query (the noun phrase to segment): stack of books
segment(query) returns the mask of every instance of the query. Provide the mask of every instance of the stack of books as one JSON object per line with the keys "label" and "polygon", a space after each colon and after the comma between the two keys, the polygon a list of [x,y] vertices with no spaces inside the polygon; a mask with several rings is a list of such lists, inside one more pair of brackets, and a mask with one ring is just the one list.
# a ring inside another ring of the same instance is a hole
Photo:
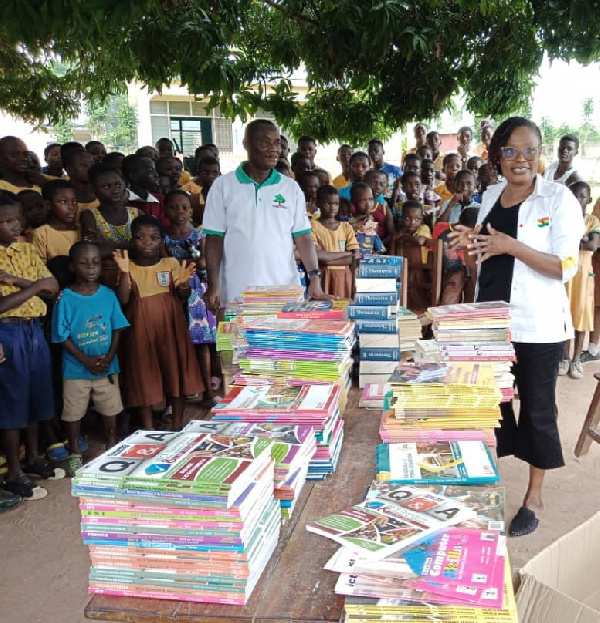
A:
{"label": "stack of books", "polygon": [[398,280],[402,275],[403,257],[373,255],[364,257],[359,267],[356,282],[356,292],[355,303],[347,308],[348,319],[355,321],[359,344],[359,387],[363,388],[368,383],[384,383],[400,360],[400,341],[398,333]]}
{"label": "stack of books", "polygon": [[452,305],[429,308],[427,314],[433,321],[433,331],[440,354],[440,360],[460,362],[486,361],[494,364],[497,382],[502,394],[502,401],[510,401],[514,395],[514,377],[511,372],[511,366],[515,359],[515,353],[512,345],[509,325],[510,317],[510,305],[502,301]]}
{"label": "stack of books", "polygon": [[[238,328],[241,340],[246,344],[239,349],[238,359],[242,375],[246,378],[252,376],[261,378],[315,382],[337,383],[346,390],[350,385],[350,372],[352,364],[352,350],[355,340],[353,323],[345,320],[281,319],[271,316],[252,318],[245,318]],[[244,380],[236,378],[236,383]]]}
{"label": "stack of books", "polygon": [[318,301],[314,300],[310,301],[305,300],[286,304],[277,313],[277,318],[290,319],[307,319],[330,320],[342,320],[346,318],[346,309],[351,301],[344,299],[335,299],[337,300]]}
{"label": "stack of books", "polygon": [[317,445],[308,466],[307,480],[320,480],[334,472],[338,461],[343,439],[343,421],[340,410],[340,399],[341,391],[339,386],[331,384],[318,384],[297,386],[274,384],[272,385],[252,385],[233,387],[224,400],[212,409],[213,421],[229,421],[255,423],[270,423],[284,425],[308,426],[314,429]]}
{"label": "stack of books", "polygon": [[335,589],[336,593],[345,596],[346,621],[395,620],[500,623],[514,623],[518,621],[504,531],[504,490],[500,488],[473,488],[450,486],[401,486],[375,482],[370,488],[362,504],[308,525],[306,529],[343,544],[325,566],[327,570],[340,574]]}
{"label": "stack of books", "polygon": [[79,497],[82,517],[81,529],[84,543],[89,546],[92,563],[89,579],[89,592],[102,594],[245,605],[276,546],[281,524],[280,505],[273,495],[274,463],[271,457],[272,438],[241,438],[184,432],[138,431],[80,469],[72,482],[72,495]]}
{"label": "stack of books", "polygon": [[404,307],[400,307],[397,314],[400,345],[401,350],[403,353],[407,352],[414,353],[417,341],[421,338],[422,332],[422,327],[419,318],[416,314]]}
{"label": "stack of books", "polygon": [[389,380],[390,391],[387,396],[380,426],[380,434],[384,443],[462,441],[482,441],[489,445],[495,445],[494,428],[498,427],[501,416],[499,405],[501,397],[494,375],[494,369],[492,363],[426,363],[404,362],[399,364]]}
{"label": "stack of books", "polygon": [[359,407],[371,410],[377,410],[381,411],[384,407],[386,396],[389,390],[389,385],[386,383],[368,383],[364,386],[359,403]]}
{"label": "stack of books", "polygon": [[316,450],[316,440],[314,429],[309,426],[286,425],[269,423],[222,422],[218,421],[191,420],[185,428],[183,432],[200,433],[230,437],[234,437],[241,441],[247,438],[261,437],[272,439],[271,450],[271,456],[275,462],[274,485],[274,497],[280,501],[282,520],[289,519],[306,479],[309,464]]}
{"label": "stack of books", "polygon": [[245,316],[268,315],[277,314],[285,304],[296,303],[303,301],[304,297],[304,287],[300,286],[249,286],[242,292],[241,297],[242,301],[241,308],[241,314]]}

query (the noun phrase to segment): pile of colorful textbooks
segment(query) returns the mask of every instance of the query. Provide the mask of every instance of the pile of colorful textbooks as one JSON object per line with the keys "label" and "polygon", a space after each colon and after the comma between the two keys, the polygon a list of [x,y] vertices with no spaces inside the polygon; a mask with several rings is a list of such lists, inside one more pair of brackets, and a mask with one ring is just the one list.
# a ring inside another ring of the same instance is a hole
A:
{"label": "pile of colorful textbooks", "polygon": [[353,323],[345,320],[281,319],[270,316],[258,318],[247,318],[237,327],[241,338],[246,344],[240,349],[238,359],[242,373],[259,377],[329,382],[334,383],[342,378],[344,386],[349,383],[349,374],[352,362],[351,353],[355,339]]}
{"label": "pile of colorful textbooks", "polygon": [[249,286],[241,293],[241,314],[245,316],[268,315],[275,314],[281,310],[284,305],[291,303],[298,303],[304,299],[304,287],[299,286]]}
{"label": "pile of colorful textbooks", "polygon": [[451,623],[514,623],[518,621],[504,531],[504,490],[500,488],[475,488],[448,486],[426,486],[417,488],[376,482],[370,488],[362,504],[308,525],[308,530],[327,537],[343,545],[324,567],[328,570],[340,574],[335,589],[337,594],[345,595],[345,620],[356,622],[378,620],[443,621]]}
{"label": "pile of colorful textbooks", "polygon": [[271,455],[275,462],[274,483],[274,496],[280,501],[282,519],[289,519],[306,480],[309,464],[316,450],[316,440],[314,429],[305,425],[274,424],[269,422],[258,423],[228,422],[197,420],[191,420],[183,432],[205,433],[242,439],[246,438],[263,437],[274,440],[271,446]]}
{"label": "pile of colorful textbooks", "polygon": [[510,318],[510,305],[502,301],[452,305],[429,308],[427,314],[433,321],[433,331],[440,354],[440,360],[460,362],[485,361],[493,363],[497,382],[502,394],[502,401],[510,401],[514,395],[514,377],[511,372],[511,366],[515,359],[515,354],[511,339],[509,324]]}
{"label": "pile of colorful textbooks", "polygon": [[277,318],[290,319],[307,319],[330,320],[342,320],[346,318],[346,309],[351,301],[344,299],[322,301],[312,300],[306,300],[285,304],[277,314]]}
{"label": "pile of colorful textbooks", "polygon": [[271,385],[250,385],[233,387],[224,400],[212,409],[213,421],[229,421],[253,423],[270,423],[284,425],[308,426],[314,428],[317,444],[316,449],[309,463],[307,479],[322,479],[334,472],[338,461],[343,439],[343,422],[340,411],[340,387],[332,384],[318,384],[294,386],[290,385],[273,384]]}
{"label": "pile of colorful textbooks", "polygon": [[368,383],[378,383],[385,382],[400,359],[400,343],[398,321],[399,304],[398,299],[398,280],[402,275],[403,258],[394,256],[372,255],[364,257],[359,267],[356,283],[356,294],[355,303],[347,308],[348,319],[355,320],[359,343],[359,387],[363,387]]}
{"label": "pile of colorful textbooks", "polygon": [[494,369],[492,363],[429,363],[401,362],[390,377],[389,388],[380,427],[380,434],[384,443],[458,441],[482,441],[489,445],[495,445],[494,428],[498,427],[501,416],[499,405],[501,397],[494,375]]}
{"label": "pile of colorful textbooks", "polygon": [[244,605],[250,596],[276,546],[281,523],[280,505],[273,495],[274,463],[271,457],[272,438],[238,437],[188,432],[138,431],[77,471],[72,483],[72,494],[79,498],[82,517],[81,529],[84,543],[89,546],[92,563],[88,587],[91,593]]}
{"label": "pile of colorful textbooks", "polygon": [[359,402],[359,407],[361,408],[372,409],[381,411],[384,407],[386,396],[389,390],[389,385],[386,383],[367,383],[363,388]]}

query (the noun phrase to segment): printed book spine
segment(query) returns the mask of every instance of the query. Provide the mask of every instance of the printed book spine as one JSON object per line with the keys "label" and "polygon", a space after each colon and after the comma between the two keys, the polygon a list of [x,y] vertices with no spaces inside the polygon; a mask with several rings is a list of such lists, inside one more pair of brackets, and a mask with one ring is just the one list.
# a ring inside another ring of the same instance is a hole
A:
{"label": "printed book spine", "polygon": [[359,267],[358,274],[358,278],[397,278],[401,277],[401,265],[374,265],[370,264],[368,265],[361,263]]}
{"label": "printed book spine", "polygon": [[344,314],[344,310],[332,309],[333,310],[312,311],[280,312],[277,313],[277,317],[281,319],[297,319],[320,320],[342,320],[345,318]]}
{"label": "printed book spine", "polygon": [[378,333],[397,334],[398,330],[397,319],[390,320],[356,320],[356,328],[358,333]]}
{"label": "printed book spine", "polygon": [[398,302],[398,296],[395,288],[394,288],[387,292],[357,292],[355,296],[355,305],[376,306],[395,306]]}
{"label": "printed book spine", "polygon": [[359,358],[360,361],[386,361],[395,362],[400,361],[401,352],[400,348],[370,348],[366,347],[360,349]]}
{"label": "printed book spine", "polygon": [[348,307],[347,311],[348,315],[348,319],[353,320],[373,319],[386,320],[390,319],[392,316],[392,306],[363,306],[353,305]]}
{"label": "printed book spine", "polygon": [[402,266],[403,260],[404,258],[400,256],[378,255],[366,255],[361,261],[361,265],[365,264],[371,266],[385,265],[390,266]]}

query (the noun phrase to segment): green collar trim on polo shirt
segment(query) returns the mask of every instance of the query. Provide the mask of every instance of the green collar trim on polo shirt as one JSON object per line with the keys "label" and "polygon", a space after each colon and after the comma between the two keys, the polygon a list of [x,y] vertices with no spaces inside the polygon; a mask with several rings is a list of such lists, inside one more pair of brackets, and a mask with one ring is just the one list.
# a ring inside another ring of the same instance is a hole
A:
{"label": "green collar trim on polo shirt", "polygon": [[239,182],[243,184],[254,184],[256,189],[266,186],[278,184],[281,180],[281,174],[273,168],[269,176],[262,184],[253,179],[244,171],[244,166],[248,161],[244,161],[236,168],[236,177]]}

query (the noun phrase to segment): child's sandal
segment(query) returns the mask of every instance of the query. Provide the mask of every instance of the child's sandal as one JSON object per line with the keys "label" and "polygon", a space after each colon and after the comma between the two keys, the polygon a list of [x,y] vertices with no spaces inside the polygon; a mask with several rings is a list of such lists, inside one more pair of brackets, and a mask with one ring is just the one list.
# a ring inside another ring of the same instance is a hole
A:
{"label": "child's sandal", "polygon": [[6,491],[22,498],[26,501],[33,501],[47,497],[47,490],[41,487],[35,486],[34,485],[25,474],[20,474],[18,478],[12,481],[6,481],[2,484],[2,488]]}
{"label": "child's sandal", "polygon": [[64,443],[57,443],[49,446],[46,451],[46,454],[51,461],[56,462],[60,462],[64,461],[69,458],[69,453],[66,448]]}
{"label": "child's sandal", "polygon": [[16,507],[22,503],[23,499],[18,495],[12,493],[3,489],[0,489],[0,513],[10,510]]}
{"label": "child's sandal", "polygon": [[[82,436],[77,441],[79,450],[80,453],[84,453],[88,451],[89,449],[89,445]],[[70,450],[68,442],[68,440],[65,440],[64,443],[65,448],[67,452],[67,459],[70,455]]]}
{"label": "child's sandal", "polygon": [[31,464],[22,464],[22,469],[24,474],[42,479],[55,480],[63,479],[66,474],[64,469],[59,468],[55,468],[50,465],[44,460],[40,458],[36,458]]}

